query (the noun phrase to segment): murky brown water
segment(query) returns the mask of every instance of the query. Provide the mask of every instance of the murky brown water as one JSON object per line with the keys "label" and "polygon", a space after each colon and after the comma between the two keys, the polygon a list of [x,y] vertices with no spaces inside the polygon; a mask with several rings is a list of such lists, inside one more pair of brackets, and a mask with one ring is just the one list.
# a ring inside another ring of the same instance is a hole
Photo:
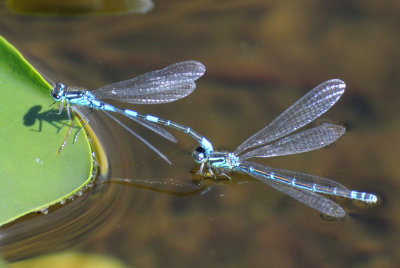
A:
{"label": "murky brown water", "polygon": [[[348,133],[326,149],[304,154],[257,161],[266,165],[320,175],[337,181],[350,188],[378,194],[382,201],[374,208],[343,200],[337,200],[349,214],[344,220],[330,221],[323,218],[315,211],[243,175],[234,175],[231,182],[211,183],[211,192],[182,195],[179,191],[157,191],[121,183],[103,185],[103,189],[87,195],[91,211],[85,219],[75,220],[76,214],[67,213],[71,207],[62,208],[53,219],[61,220],[65,217],[71,232],[97,218],[104,211],[97,224],[76,237],[65,238],[62,228],[56,228],[50,240],[43,239],[53,246],[36,247],[36,251],[23,250],[34,240],[21,236],[9,241],[8,247],[3,247],[3,254],[10,260],[70,248],[114,256],[135,267],[322,267],[395,267],[400,260],[398,223],[400,178],[398,138],[400,134],[398,107],[400,103],[399,7],[394,0],[379,5],[371,2],[287,1],[206,1],[170,1],[156,4],[148,14],[99,17],[55,18],[16,15],[0,7],[0,32],[51,79],[90,88],[118,81],[183,60],[199,60],[207,66],[206,75],[198,81],[196,91],[185,99],[170,104],[134,107],[137,111],[158,115],[189,126],[208,137],[218,149],[233,150],[250,135],[260,129],[314,86],[333,77],[346,81],[347,89],[342,98],[322,119],[346,125]],[[171,130],[180,142],[172,144],[134,124],[134,128],[169,156],[174,165],[167,165],[143,145],[113,123],[106,120],[104,128],[112,133],[105,144],[110,156],[112,177],[139,179],[172,179],[186,183],[193,179],[190,172],[197,169],[189,156],[196,144],[184,135]],[[8,230],[8,237],[19,228]]]}

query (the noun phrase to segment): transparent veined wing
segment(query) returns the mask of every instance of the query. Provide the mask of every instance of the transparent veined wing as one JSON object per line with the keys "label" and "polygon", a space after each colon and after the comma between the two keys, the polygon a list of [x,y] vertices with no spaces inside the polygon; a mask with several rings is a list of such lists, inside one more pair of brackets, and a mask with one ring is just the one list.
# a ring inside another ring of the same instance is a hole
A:
{"label": "transparent veined wing", "polygon": [[127,117],[130,119],[153,131],[154,132],[170,141],[176,143],[177,141],[175,137],[167,131],[154,123],[150,122],[140,118],[134,117]]}
{"label": "transparent veined wing", "polygon": [[184,97],[188,95],[196,88],[195,81],[203,75],[205,71],[205,67],[202,63],[195,61],[186,61],[173,64],[163,69],[154,71],[140,75],[131,79],[107,85],[90,92],[99,100],[108,99],[112,99],[134,104],[156,104],[172,102]]}
{"label": "transparent veined wing", "polygon": [[252,147],[261,146],[267,143],[275,140],[287,135],[308,124],[320,116],[332,107],[343,94],[345,88],[345,84],[342,80],[334,79],[325,82],[319,85],[310,91],[276,118],[268,125],[250,137],[237,148],[233,153],[237,155],[246,150]]}
{"label": "transparent veined wing", "polygon": [[328,188],[334,188],[348,190],[347,188],[340,184],[331,180],[312,175],[291,171],[272,168],[251,162],[244,161],[242,165],[249,167],[251,166],[263,172],[267,175],[263,175],[249,171],[249,169],[243,169],[242,171],[262,182],[269,185],[275,189],[284,193],[318,211],[326,215],[338,218],[343,218],[346,214],[343,208],[331,200],[312,191],[302,188],[294,187],[289,184],[275,180],[271,180],[268,176],[268,174],[272,174],[276,177],[281,177],[289,181],[295,177],[296,182],[303,181],[303,182],[311,185],[315,183],[322,185]]}
{"label": "transparent veined wing", "polygon": [[338,125],[325,123],[321,125],[292,135],[291,135],[267,145],[248,151],[238,157],[243,160],[255,157],[269,157],[286,155],[295,154],[306,152],[318,149],[326,146],[330,144],[336,140],[340,137],[345,133],[345,128]]}
{"label": "transparent veined wing", "polygon": [[131,129],[124,124],[114,116],[109,113],[110,112],[104,111],[103,111],[106,115],[115,121],[121,126],[134,136],[137,138],[152,150],[157,154],[164,160],[169,164],[172,164],[168,158],[161,152],[149,142]]}

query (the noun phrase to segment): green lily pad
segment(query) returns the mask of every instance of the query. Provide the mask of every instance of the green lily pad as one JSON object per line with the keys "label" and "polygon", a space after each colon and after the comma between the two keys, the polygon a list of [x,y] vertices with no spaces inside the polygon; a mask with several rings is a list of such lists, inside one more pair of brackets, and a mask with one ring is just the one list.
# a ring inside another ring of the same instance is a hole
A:
{"label": "green lily pad", "polygon": [[[52,105],[53,101],[50,95],[51,86],[44,79],[23,57],[19,52],[0,36],[0,113],[2,117],[0,123],[0,226],[10,222],[26,214],[36,211],[43,211],[51,205],[61,201],[83,188],[91,180],[92,164],[91,149],[85,131],[81,131],[76,142],[73,144],[73,137],[66,139],[69,130],[73,136],[81,126],[78,120],[74,120],[74,127],[62,126],[68,119],[65,111],[61,114],[57,114],[59,105]],[[59,154],[58,150],[65,140],[65,147]]]}

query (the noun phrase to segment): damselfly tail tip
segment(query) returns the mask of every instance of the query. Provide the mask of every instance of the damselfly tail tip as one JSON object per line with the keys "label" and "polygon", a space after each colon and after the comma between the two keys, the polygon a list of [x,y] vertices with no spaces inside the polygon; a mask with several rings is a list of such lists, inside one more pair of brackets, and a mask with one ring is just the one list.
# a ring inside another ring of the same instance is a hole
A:
{"label": "damselfly tail tip", "polygon": [[372,194],[371,193],[369,197],[366,201],[366,203],[370,204],[374,204],[378,202],[378,197],[376,195]]}

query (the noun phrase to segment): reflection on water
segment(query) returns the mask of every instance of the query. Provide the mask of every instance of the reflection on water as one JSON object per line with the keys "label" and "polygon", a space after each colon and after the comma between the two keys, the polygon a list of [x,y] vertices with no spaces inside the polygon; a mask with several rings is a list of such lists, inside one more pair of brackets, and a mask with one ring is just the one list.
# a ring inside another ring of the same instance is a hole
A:
{"label": "reflection on water", "polygon": [[[31,220],[46,222],[54,214],[66,225],[63,229],[73,228],[61,214],[78,200],[85,200],[98,209],[101,222],[73,242],[65,243],[60,238],[58,246],[78,246],[83,250],[113,255],[137,267],[203,267],[207,266],[262,267],[352,267],[356,266],[385,267],[398,262],[400,233],[398,229],[400,202],[398,191],[400,187],[397,142],[400,132],[397,109],[400,98],[399,49],[398,6],[395,1],[387,1],[383,6],[367,1],[333,2],[299,1],[206,1],[170,1],[157,5],[152,12],[142,16],[130,16],[69,19],[15,17],[0,9],[0,24],[6,37],[26,54],[39,58],[53,69],[62,82],[95,88],[132,77],[178,61],[191,59],[203,62],[208,69],[195,92],[181,101],[171,104],[134,107],[140,112],[157,115],[191,127],[225,149],[229,151],[276,116],[316,84],[331,78],[345,80],[348,88],[339,105],[325,117],[335,123],[348,125],[346,135],[326,149],[300,155],[260,160],[263,165],[313,174],[335,180],[353,189],[377,193],[382,203],[374,207],[340,199],[336,200],[349,215],[341,221],[329,221],[305,206],[241,174],[234,174],[231,181],[218,182],[204,181],[207,190],[191,195],[176,195],[120,183],[103,184],[93,195],[89,193],[59,209]],[[192,183],[193,177],[190,171],[196,170],[189,153],[197,146],[188,138],[174,131],[179,144],[171,144],[129,121],[121,120],[147,138],[172,160],[172,165],[167,164],[109,120],[103,118],[98,122],[91,122],[102,137],[110,160],[111,178],[160,180],[173,179],[183,183]],[[19,234],[19,251],[1,249],[9,259],[16,259],[28,255],[29,240]],[[18,242],[11,239],[11,232],[18,234],[15,225],[1,231],[8,232],[7,245]],[[42,237],[49,230],[39,229],[38,237]],[[72,218],[82,219],[78,212]],[[50,230],[61,230],[58,224]],[[81,219],[90,227],[91,221]]]}
{"label": "reflection on water", "polygon": [[30,215],[2,230],[1,237],[2,254],[8,261],[13,261],[46,253],[51,253],[75,245],[89,241],[95,237],[101,236],[107,234],[109,227],[114,225],[125,211],[130,197],[129,192],[123,187],[118,187],[118,185],[112,185],[107,187],[98,186],[88,191],[81,197],[77,197],[73,200],[69,201],[63,206],[52,207],[47,215]]}

